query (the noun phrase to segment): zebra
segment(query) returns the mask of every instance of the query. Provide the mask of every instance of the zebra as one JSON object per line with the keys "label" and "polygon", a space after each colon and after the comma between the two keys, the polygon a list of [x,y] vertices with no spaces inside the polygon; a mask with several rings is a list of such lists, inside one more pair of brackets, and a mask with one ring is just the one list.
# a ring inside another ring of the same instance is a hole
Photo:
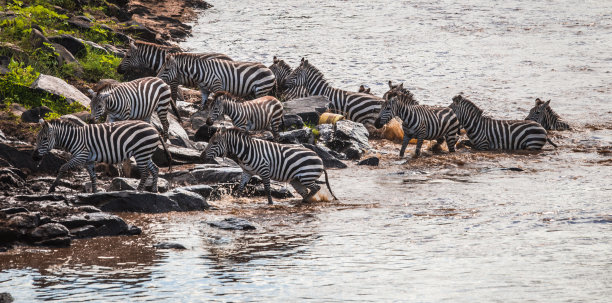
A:
{"label": "zebra", "polygon": [[162,124],[164,141],[168,139],[168,135],[169,123],[167,117],[169,107],[171,107],[179,122],[183,122],[174,103],[170,96],[171,92],[170,86],[160,79],[155,77],[147,77],[123,83],[115,82],[111,82],[99,88],[98,93],[90,89],[89,92],[92,97],[90,106],[94,119],[97,120],[104,115],[108,114],[109,122],[128,120],[141,120],[150,123],[151,117],[155,110]]}
{"label": "zebra", "polygon": [[324,173],[327,187],[333,197],[337,200],[330,187],[327,173],[319,156],[311,150],[299,145],[284,145],[251,137],[241,129],[234,128],[228,129],[222,128],[215,134],[202,154],[207,159],[230,155],[236,160],[243,170],[241,181],[236,193],[240,193],[253,175],[259,175],[263,181],[269,204],[273,204],[270,189],[270,179],[282,182],[289,182],[302,197],[305,202],[320,190],[320,186],[316,184],[317,179]]}
{"label": "zebra", "polygon": [[[181,48],[165,46],[146,42],[131,41],[129,49],[120,63],[117,70],[121,74],[133,69],[143,69],[150,70],[150,76],[155,76],[164,63],[168,54],[181,53]],[[172,99],[184,101],[184,97],[182,96],[182,92],[178,89],[178,85],[190,87],[198,87],[198,83],[192,79],[187,77],[177,79],[179,80],[171,85],[172,95]],[[200,53],[194,54],[204,59],[213,59],[232,60],[229,56],[219,53]]]}
{"label": "zebra", "polygon": [[214,121],[223,118],[224,114],[229,116],[235,126],[246,131],[253,131],[270,129],[274,136],[275,141],[279,141],[279,134],[280,128],[283,122],[283,106],[279,100],[271,96],[265,96],[254,100],[242,102],[238,102],[238,99],[227,92],[222,91],[214,94],[211,101],[211,107],[207,121],[207,125],[212,125]]}
{"label": "zebra", "polygon": [[550,106],[550,100],[545,102],[537,98],[535,101],[535,106],[530,110],[529,115],[524,119],[537,122],[543,127],[547,130],[569,130],[571,129],[570,125],[561,118]]}
{"label": "zebra", "polygon": [[57,119],[48,121],[40,120],[42,127],[37,136],[36,148],[33,152],[32,157],[35,161],[39,161],[54,148],[58,147],[66,150],[72,154],[72,158],[66,163],[60,167],[57,177],[49,189],[49,193],[54,192],[62,176],[68,171],[85,165],[90,177],[93,193],[97,192],[96,174],[94,164],[100,162],[114,164],[133,157],[135,158],[141,177],[137,190],[142,191],[150,173],[153,180],[152,191],[157,193],[157,181],[159,169],[152,161],[152,156],[160,140],[170,163],[171,157],[164,142],[155,128],[146,122],[138,121],[124,121],[112,123],[94,124],[77,123],[74,119],[61,120]]}
{"label": "zebra", "polygon": [[180,54],[168,55],[164,64],[160,69],[158,77],[162,79],[171,85],[175,85],[179,78],[188,78],[197,81],[202,95],[202,107],[204,108],[210,92],[227,91],[239,97],[246,97],[253,96],[257,98],[264,96],[275,86],[275,77],[270,69],[259,63],[243,62],[239,62],[216,59],[205,59],[196,55],[182,53]]}
{"label": "zebra", "polygon": [[283,60],[277,58],[275,55],[273,58],[273,64],[268,67],[274,74],[276,78],[276,84],[271,93],[274,96],[280,99],[285,101],[309,96],[308,92],[306,88],[302,86],[297,86],[290,89],[283,89],[283,84],[286,78],[292,71],[291,67]]}
{"label": "zebra", "polygon": [[466,131],[469,141],[469,145],[478,150],[517,150],[521,149],[534,150],[540,150],[548,142],[555,147],[557,147],[547,136],[546,130],[537,122],[521,120],[498,120],[483,115],[483,111],[472,102],[460,94],[452,98],[452,103],[449,107],[453,110],[459,121]]}
{"label": "zebra", "polygon": [[402,145],[399,156],[403,157],[408,143],[414,137],[418,138],[415,152],[415,156],[418,157],[424,140],[436,140],[438,145],[446,140],[448,146],[449,152],[454,152],[460,129],[460,124],[457,118],[451,109],[447,107],[435,107],[402,102],[397,98],[396,93],[392,92],[387,95],[388,98],[383,105],[378,118],[375,122],[375,127],[380,128],[396,116],[402,120],[402,127],[404,134]]}
{"label": "zebra", "polygon": [[326,81],[322,73],[315,67],[302,57],[301,64],[288,76],[285,82],[285,88],[290,89],[297,86],[306,86],[310,95],[323,95],[329,99],[328,109],[337,113],[343,114],[347,119],[367,125],[371,125],[377,117],[379,111],[384,100],[375,96],[363,93],[345,91],[340,89],[334,88]]}
{"label": "zebra", "polygon": [[364,85],[360,85],[359,89],[358,90],[359,93],[362,93],[371,94],[371,88],[367,88],[367,90]]}
{"label": "zebra", "polygon": [[[408,94],[412,95],[410,91],[407,89],[403,87],[403,83],[402,83],[395,85],[394,86],[391,80],[388,81],[389,89],[389,90],[383,94],[383,99],[387,100],[387,96],[388,94],[393,92],[395,93]],[[398,96],[401,100],[401,96],[399,94]]]}

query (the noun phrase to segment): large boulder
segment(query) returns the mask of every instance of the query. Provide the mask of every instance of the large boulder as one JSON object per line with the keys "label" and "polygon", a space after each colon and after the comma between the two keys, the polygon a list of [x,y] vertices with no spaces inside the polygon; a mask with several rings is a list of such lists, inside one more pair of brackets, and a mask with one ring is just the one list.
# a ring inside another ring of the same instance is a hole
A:
{"label": "large boulder", "polygon": [[131,228],[124,220],[117,216],[109,213],[97,212],[99,213],[81,213],[58,219],[57,223],[61,224],[68,228],[73,236],[73,237],[78,238],[101,236],[128,235],[132,233]]}
{"label": "large boulder", "polygon": [[40,240],[53,238],[60,237],[65,237],[69,235],[69,230],[64,225],[57,223],[47,223],[37,227],[30,233],[30,237],[35,240]]}
{"label": "large boulder", "polygon": [[282,130],[286,131],[296,129],[301,129],[304,127],[304,123],[302,119],[299,115],[293,114],[287,114],[283,116],[283,122],[281,128]]}
{"label": "large boulder", "polygon": [[65,48],[74,56],[80,58],[84,58],[87,54],[87,50],[86,45],[83,40],[66,34],[61,34],[63,35],[47,37],[51,42],[56,43],[61,45]]}
{"label": "large boulder", "polygon": [[339,169],[347,168],[347,165],[331,154],[329,148],[323,146],[310,144],[304,144],[302,145],[316,152],[318,156],[322,159],[324,167],[327,168],[341,168]]}
{"label": "large boulder", "polygon": [[348,120],[341,120],[336,123],[335,138],[342,140],[348,140],[356,143],[358,147],[364,150],[368,150],[371,149],[368,139],[369,135],[368,131],[364,125],[360,123]]}
{"label": "large boulder", "polygon": [[319,121],[319,117],[322,112],[324,112],[326,107],[329,102],[328,97],[320,96],[311,96],[307,97],[291,100],[287,101],[283,104],[285,114],[294,114],[300,116],[304,124],[317,125]]}
{"label": "large boulder", "polygon": [[183,211],[204,210],[209,208],[205,198],[198,194],[184,190],[174,190],[163,194],[144,192],[128,191],[112,192],[89,194],[80,194],[75,196],[75,203],[91,205],[98,207],[101,211],[120,212],[134,212],[157,213],[176,211]]}
{"label": "large boulder", "polygon": [[[174,145],[166,144],[167,148],[172,158],[172,164],[175,165],[189,164],[204,163],[204,160],[200,156],[201,152],[197,150],[191,148],[187,148]],[[162,146],[158,146],[156,150],[153,155],[153,159],[154,163],[160,166],[168,166],[168,161],[167,156]]]}
{"label": "large boulder", "polygon": [[229,230],[254,230],[256,229],[255,225],[244,219],[240,218],[226,218],[220,221],[210,221],[206,223],[212,227],[215,227],[220,229]]}
{"label": "large boulder", "polygon": [[[116,177],[112,180],[108,191],[136,190],[140,180],[131,178]],[[158,191],[163,193],[169,191],[169,182],[162,178],[158,178]],[[149,186],[145,186],[145,190],[150,190],[152,185],[152,184],[147,185]]]}
{"label": "large boulder", "polygon": [[[156,32],[152,30],[144,25],[132,20],[127,22],[121,23],[119,24],[123,29],[124,34],[128,34],[136,37],[140,40],[153,43],[159,43]],[[167,44],[167,42],[161,40],[162,44]]]}
{"label": "large boulder", "polygon": [[280,134],[279,142],[287,144],[299,144],[304,143],[309,144],[313,144],[315,140],[315,137],[311,129],[307,127],[303,127],[305,128],[282,132]]}
{"label": "large boulder", "polygon": [[193,185],[205,183],[211,184],[219,183],[236,182],[240,181],[240,177],[242,173],[242,169],[238,167],[230,167],[213,164],[205,164],[203,165],[199,165],[190,170],[173,171],[162,175],[162,177],[176,185]]}
{"label": "large boulder", "polygon": [[29,146],[22,146],[18,145],[12,146],[4,143],[0,143],[0,158],[5,162],[7,162],[13,166],[22,170],[27,174],[35,173],[56,174],[59,170],[59,169],[70,157],[68,153],[56,150],[51,151],[50,153],[44,156],[40,163],[36,162],[32,158],[33,147]]}
{"label": "large boulder", "polygon": [[88,97],[73,86],[67,83],[63,80],[59,78],[50,75],[40,74],[38,78],[32,83],[31,88],[44,91],[51,94],[58,96],[63,96],[70,104],[74,102],[78,102],[85,107],[89,107],[91,101]]}
{"label": "large boulder", "polygon": [[40,119],[44,119],[47,114],[53,112],[52,110],[45,106],[38,106],[40,107],[35,107],[30,109],[23,112],[21,116],[21,120],[24,122],[35,123],[39,121]]}
{"label": "large boulder", "polygon": [[219,129],[215,126],[209,126],[205,124],[202,125],[202,126],[198,128],[198,129],[194,135],[194,139],[195,141],[199,141],[208,142],[214,135],[217,131]]}
{"label": "large boulder", "polygon": [[[194,146],[185,130],[176,119],[173,115],[169,114],[168,117],[169,126],[168,133],[172,144],[184,147],[193,148]],[[159,131],[163,129],[160,121],[158,116],[155,113],[151,118],[151,123],[155,125]]]}

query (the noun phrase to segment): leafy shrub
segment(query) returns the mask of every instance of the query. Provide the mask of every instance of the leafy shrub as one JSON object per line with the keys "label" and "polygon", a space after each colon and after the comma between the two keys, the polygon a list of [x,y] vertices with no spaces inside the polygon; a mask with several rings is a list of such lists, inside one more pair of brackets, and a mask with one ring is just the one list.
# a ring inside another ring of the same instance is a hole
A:
{"label": "leafy shrub", "polygon": [[96,82],[102,79],[108,78],[111,79],[121,80],[121,75],[117,73],[117,68],[121,61],[121,58],[109,54],[105,54],[88,47],[88,55],[80,61],[85,73],[84,80],[92,82]]}

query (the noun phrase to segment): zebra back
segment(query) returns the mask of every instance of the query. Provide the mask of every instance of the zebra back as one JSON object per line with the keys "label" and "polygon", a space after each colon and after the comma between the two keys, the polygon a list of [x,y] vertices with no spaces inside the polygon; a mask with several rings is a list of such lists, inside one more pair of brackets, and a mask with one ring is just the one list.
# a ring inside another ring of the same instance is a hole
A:
{"label": "zebra back", "polygon": [[150,69],[153,73],[157,72],[164,63],[167,54],[182,51],[179,47],[164,46],[152,43],[137,41],[131,41],[129,49],[122,60],[118,68],[118,72],[121,73],[134,69]]}
{"label": "zebra back", "polygon": [[306,88],[302,86],[297,86],[290,89],[284,89],[284,83],[286,78],[292,71],[291,67],[283,60],[277,58],[275,55],[273,58],[273,64],[268,68],[274,73],[276,80],[276,84],[270,94],[282,100],[286,101],[290,100],[309,96],[308,92]]}
{"label": "zebra back", "polygon": [[236,127],[247,130],[264,130],[268,129],[277,130],[282,122],[283,111],[283,107],[280,101],[271,96],[266,96],[256,99],[248,101],[243,101],[227,92],[217,92],[212,98],[212,107],[209,112],[211,122],[223,117],[224,114],[229,116]]}
{"label": "zebra back", "polygon": [[545,102],[537,98],[535,101],[535,105],[530,111],[529,115],[524,119],[537,122],[543,127],[547,130],[566,130],[571,129],[568,123],[563,120],[550,106],[550,100]]}

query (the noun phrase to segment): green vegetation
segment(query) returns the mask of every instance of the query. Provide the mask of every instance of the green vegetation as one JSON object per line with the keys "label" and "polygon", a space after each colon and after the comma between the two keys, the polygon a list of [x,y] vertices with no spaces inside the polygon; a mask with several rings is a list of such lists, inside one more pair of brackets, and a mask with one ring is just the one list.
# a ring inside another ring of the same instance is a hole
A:
{"label": "green vegetation", "polygon": [[84,77],[85,81],[96,82],[102,79],[112,79],[121,80],[121,75],[117,73],[117,68],[121,62],[121,58],[99,52],[88,47],[88,55],[80,61],[85,73]]}

